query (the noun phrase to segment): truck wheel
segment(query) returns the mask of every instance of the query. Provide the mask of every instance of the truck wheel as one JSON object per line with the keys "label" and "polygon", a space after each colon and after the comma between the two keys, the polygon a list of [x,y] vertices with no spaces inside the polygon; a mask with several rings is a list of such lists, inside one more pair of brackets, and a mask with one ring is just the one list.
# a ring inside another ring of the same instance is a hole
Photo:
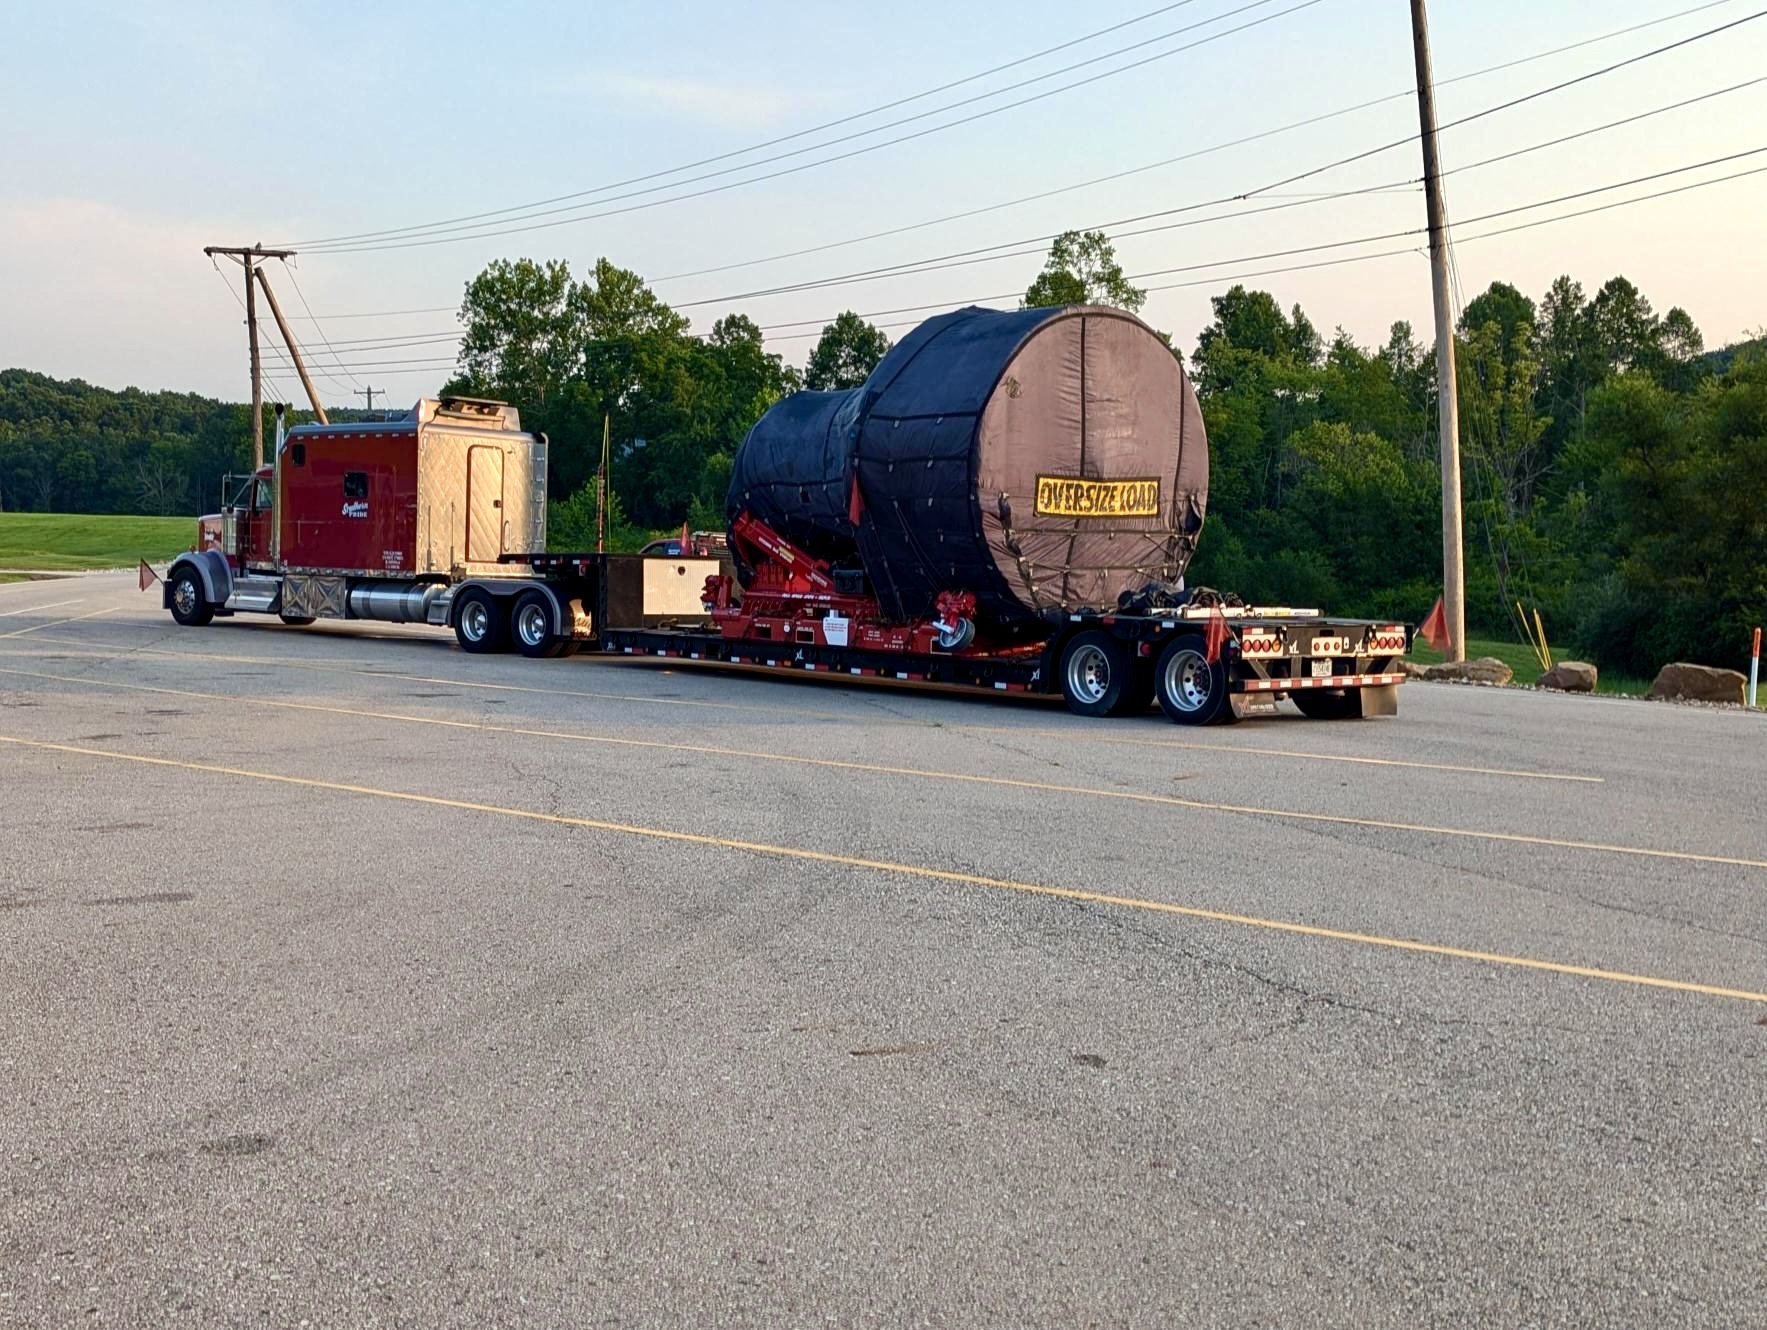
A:
{"label": "truck wheel", "polygon": [[506,650],[510,628],[503,607],[496,598],[484,590],[472,589],[463,594],[455,616],[455,629],[458,641],[463,651],[473,654],[488,654]]}
{"label": "truck wheel", "polygon": [[292,627],[302,627],[311,625],[317,620],[312,616],[307,616],[283,613],[279,615],[281,622]]}
{"label": "truck wheel", "polygon": [[171,612],[175,621],[182,626],[201,626],[209,624],[214,616],[214,607],[206,600],[201,580],[194,567],[184,566],[172,579],[169,594]]}
{"label": "truck wheel", "polygon": [[1120,715],[1134,703],[1137,693],[1135,681],[1135,661],[1124,643],[1102,630],[1078,634],[1063,649],[1060,668],[1062,694],[1070,710],[1076,714],[1091,717]]}
{"label": "truck wheel", "polygon": [[1288,695],[1304,716],[1317,720],[1340,720],[1361,719],[1363,714],[1360,696],[1350,690],[1297,690]]}
{"label": "truck wheel", "polygon": [[555,634],[553,609],[549,599],[543,592],[531,590],[523,593],[516,601],[511,616],[511,630],[516,647],[523,656],[531,658],[548,658],[560,655],[566,644]]}
{"label": "truck wheel", "polygon": [[1169,643],[1159,657],[1154,670],[1155,693],[1163,712],[1175,723],[1190,725],[1204,725],[1228,722],[1237,718],[1232,707],[1225,664],[1218,661],[1212,665],[1207,660],[1205,639],[1199,634],[1186,634]]}

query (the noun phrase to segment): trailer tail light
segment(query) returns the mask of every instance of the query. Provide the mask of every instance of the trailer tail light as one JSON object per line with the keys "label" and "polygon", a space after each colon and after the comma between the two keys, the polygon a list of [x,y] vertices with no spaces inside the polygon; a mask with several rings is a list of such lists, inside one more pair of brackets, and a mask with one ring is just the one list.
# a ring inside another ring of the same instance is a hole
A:
{"label": "trailer tail light", "polygon": [[1310,644],[1309,654],[1314,657],[1331,657],[1348,655],[1348,642],[1346,638],[1339,636],[1315,635]]}
{"label": "trailer tail light", "polygon": [[1240,636],[1240,653],[1244,658],[1255,659],[1267,659],[1279,657],[1284,654],[1284,642],[1277,634],[1269,630],[1253,629],[1245,629]]}
{"label": "trailer tail light", "polygon": [[1365,641],[1361,654],[1368,655],[1402,654],[1407,647],[1405,628],[1401,626],[1388,625],[1372,630]]}

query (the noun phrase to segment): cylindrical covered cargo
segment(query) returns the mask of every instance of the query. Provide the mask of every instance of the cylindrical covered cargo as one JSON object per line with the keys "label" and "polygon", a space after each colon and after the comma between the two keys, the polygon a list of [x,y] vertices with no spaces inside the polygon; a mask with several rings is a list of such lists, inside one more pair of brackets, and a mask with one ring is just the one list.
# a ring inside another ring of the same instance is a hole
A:
{"label": "cylindrical covered cargo", "polygon": [[1027,635],[1062,611],[1114,607],[1121,592],[1179,579],[1194,550],[1207,504],[1207,444],[1197,398],[1172,351],[1149,327],[1120,309],[1080,306],[1003,312],[970,307],[926,321],[893,348],[861,387],[846,392],[794,394],[763,415],[737,452],[727,504],[731,516],[746,509],[819,558],[862,565],[887,614],[904,620],[927,615],[941,590],[974,592],[980,618],[999,634]]}

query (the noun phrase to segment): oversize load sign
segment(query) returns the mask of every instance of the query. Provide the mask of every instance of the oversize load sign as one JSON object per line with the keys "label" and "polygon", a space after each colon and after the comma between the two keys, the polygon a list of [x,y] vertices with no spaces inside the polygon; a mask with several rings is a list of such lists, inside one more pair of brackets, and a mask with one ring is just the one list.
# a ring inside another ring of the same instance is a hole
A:
{"label": "oversize load sign", "polygon": [[1160,483],[1158,479],[1099,480],[1053,476],[1038,476],[1034,511],[1039,515],[1087,518],[1125,517],[1157,517],[1160,512]]}

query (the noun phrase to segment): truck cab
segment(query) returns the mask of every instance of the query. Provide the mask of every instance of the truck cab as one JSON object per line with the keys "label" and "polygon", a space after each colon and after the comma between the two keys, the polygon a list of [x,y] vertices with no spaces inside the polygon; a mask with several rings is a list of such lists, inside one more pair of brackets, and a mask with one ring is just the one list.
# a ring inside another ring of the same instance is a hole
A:
{"label": "truck cab", "polygon": [[222,511],[198,518],[198,552],[212,549],[219,552],[236,576],[254,567],[271,567],[273,558],[271,534],[274,517],[274,485],[273,468],[267,465],[248,475],[229,474],[222,479]]}

